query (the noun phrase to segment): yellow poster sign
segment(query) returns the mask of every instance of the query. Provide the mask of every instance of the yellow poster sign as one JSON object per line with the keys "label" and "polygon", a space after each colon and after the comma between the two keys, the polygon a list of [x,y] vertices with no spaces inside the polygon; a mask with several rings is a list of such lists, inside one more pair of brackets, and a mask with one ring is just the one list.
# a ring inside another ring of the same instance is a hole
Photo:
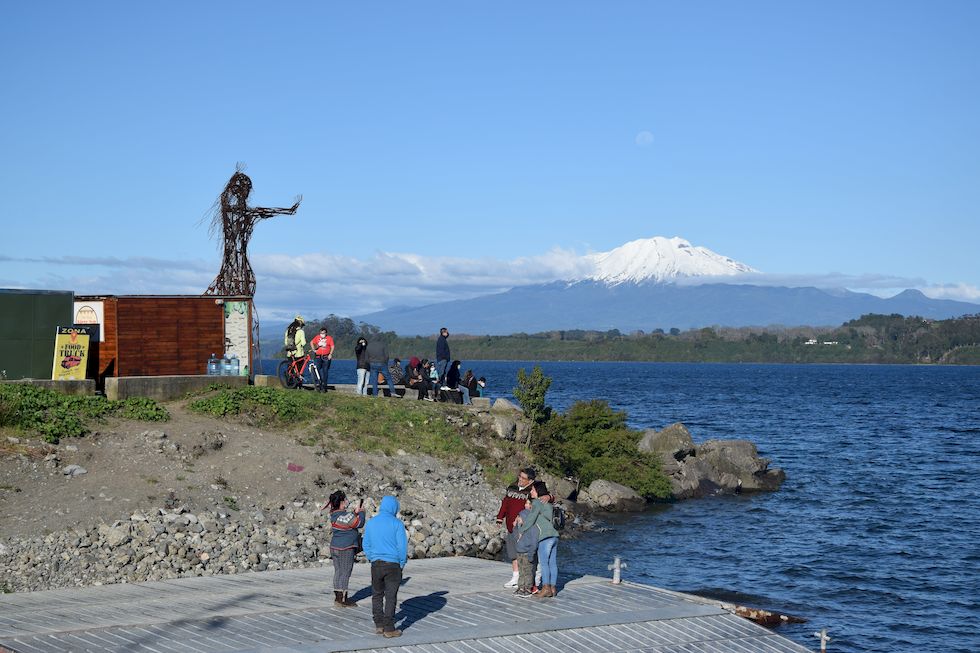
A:
{"label": "yellow poster sign", "polygon": [[85,380],[89,351],[89,329],[85,327],[63,327],[57,326],[53,368],[52,375],[52,380]]}

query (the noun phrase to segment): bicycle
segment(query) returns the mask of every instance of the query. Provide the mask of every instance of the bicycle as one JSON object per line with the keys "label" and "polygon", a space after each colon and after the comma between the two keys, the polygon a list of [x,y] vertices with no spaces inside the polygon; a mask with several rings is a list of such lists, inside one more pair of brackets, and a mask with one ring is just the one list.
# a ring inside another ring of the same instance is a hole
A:
{"label": "bicycle", "polygon": [[313,357],[312,352],[301,357],[293,359],[288,358],[280,362],[278,369],[278,376],[283,386],[290,389],[301,388],[304,384],[304,377],[307,369],[311,370],[314,380],[314,385],[319,385],[319,372],[316,366],[311,364]]}

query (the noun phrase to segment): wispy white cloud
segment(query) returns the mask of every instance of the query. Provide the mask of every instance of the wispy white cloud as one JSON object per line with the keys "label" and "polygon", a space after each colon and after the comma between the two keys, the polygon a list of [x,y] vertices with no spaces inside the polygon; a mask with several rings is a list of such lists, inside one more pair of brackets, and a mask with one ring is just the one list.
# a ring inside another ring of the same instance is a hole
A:
{"label": "wispy white cloud", "polygon": [[259,282],[257,302],[285,314],[301,310],[317,315],[360,315],[396,305],[422,305],[504,291],[515,286],[580,277],[590,268],[591,263],[574,252],[556,248],[541,255],[511,259],[443,257],[428,257],[415,254],[378,252],[366,259],[322,253],[312,253],[295,256],[281,255],[256,256],[253,262]]}
{"label": "wispy white cloud", "polygon": [[[423,305],[505,291],[513,286],[583,278],[595,271],[592,258],[560,247],[538,255],[511,259],[493,258],[432,257],[408,253],[377,252],[366,258],[315,252],[294,255],[280,254],[253,256],[253,264],[258,280],[257,304],[263,319],[286,320],[299,311],[309,317],[321,317],[333,313],[350,317],[396,306]],[[203,294],[217,272],[218,262],[137,257],[60,257],[22,258],[0,254],[0,285],[6,287],[72,290],[77,294]],[[931,297],[980,303],[980,288],[966,284],[929,284],[924,279],[878,274],[790,274],[748,273],[724,277],[724,283],[843,288],[886,296],[914,287]],[[678,279],[681,284],[712,283],[719,279]]]}
{"label": "wispy white cloud", "polygon": [[[848,274],[836,272],[817,274],[787,274],[754,272],[733,275],[724,277],[724,283],[743,283],[756,285],[773,286],[831,288],[845,288],[858,291],[885,291],[896,289],[920,288],[926,284],[925,279],[879,274]],[[718,282],[718,279],[706,278],[694,278],[677,281],[679,284],[692,285]]]}
{"label": "wispy white cloud", "polygon": [[931,298],[938,299],[948,299],[980,303],[980,287],[975,286],[963,283],[957,284],[950,284],[930,285],[919,288],[924,294]]}

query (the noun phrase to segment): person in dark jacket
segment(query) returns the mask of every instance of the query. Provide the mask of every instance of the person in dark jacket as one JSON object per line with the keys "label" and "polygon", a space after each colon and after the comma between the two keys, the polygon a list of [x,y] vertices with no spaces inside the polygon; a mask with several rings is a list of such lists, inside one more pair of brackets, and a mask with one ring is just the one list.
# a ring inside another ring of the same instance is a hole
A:
{"label": "person in dark jacket", "polygon": [[407,561],[407,533],[404,525],[398,517],[399,503],[396,497],[387,495],[382,498],[377,515],[370,519],[365,528],[363,540],[363,550],[371,565],[372,589],[372,614],[377,633],[387,638],[401,636],[401,630],[394,629],[394,615],[396,610],[397,594],[402,578],[402,573]]}
{"label": "person in dark jacket", "polygon": [[355,347],[357,379],[356,393],[360,395],[366,395],[368,378],[370,371],[370,362],[368,357],[367,348],[368,344],[366,338],[360,337],[357,341]]}
{"label": "person in dark jacket", "polygon": [[450,349],[448,343],[449,333],[447,327],[442,327],[436,345],[436,367],[439,375],[437,383],[444,386],[447,369],[450,363],[451,357]]}
{"label": "person in dark jacket", "polygon": [[451,389],[459,391],[462,396],[463,404],[471,404],[469,391],[465,386],[461,384],[460,371],[460,363],[459,359],[452,362],[446,375],[445,386]]}
{"label": "person in dark jacket", "polygon": [[461,384],[468,389],[470,398],[479,396],[479,388],[477,379],[472,370],[467,370],[461,382]]}
{"label": "person in dark jacket", "polygon": [[349,511],[347,497],[343,491],[338,490],[329,496],[330,517],[332,533],[330,549],[334,569],[333,584],[336,607],[356,607],[356,602],[348,598],[348,586],[356,555],[360,545],[360,536],[359,529],[365,525],[366,519],[362,500],[355,511]]}
{"label": "person in dark jacket", "polygon": [[389,396],[396,397],[388,367],[388,355],[387,346],[384,340],[380,337],[376,337],[367,344],[367,352],[370,365],[370,374],[374,397],[380,396],[378,389],[378,374],[383,373],[389,389]]}

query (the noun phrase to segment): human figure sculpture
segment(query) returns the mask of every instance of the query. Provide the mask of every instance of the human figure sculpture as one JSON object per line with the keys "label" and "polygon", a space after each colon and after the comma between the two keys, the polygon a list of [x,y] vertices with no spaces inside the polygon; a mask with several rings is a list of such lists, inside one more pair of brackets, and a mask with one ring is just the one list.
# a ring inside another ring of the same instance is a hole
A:
{"label": "human figure sculpture", "polygon": [[204,294],[223,296],[254,296],[256,285],[255,276],[247,257],[247,247],[257,221],[270,218],[276,215],[294,215],[302,199],[300,195],[290,208],[248,207],[247,200],[252,188],[251,179],[239,169],[232,176],[217,201],[210,229],[212,237],[220,227],[223,237],[223,256],[221,270]]}

